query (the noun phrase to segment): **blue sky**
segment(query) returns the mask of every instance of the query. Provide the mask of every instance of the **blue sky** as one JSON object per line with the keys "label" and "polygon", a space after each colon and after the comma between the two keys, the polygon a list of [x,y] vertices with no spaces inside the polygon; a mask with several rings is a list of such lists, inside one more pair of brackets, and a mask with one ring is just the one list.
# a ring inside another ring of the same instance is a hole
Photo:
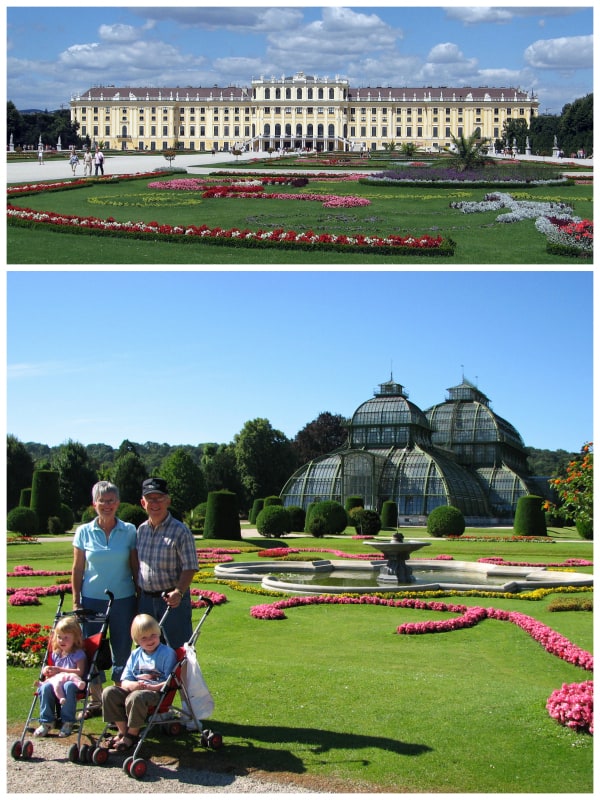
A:
{"label": "blue sky", "polygon": [[493,410],[515,426],[529,447],[578,451],[592,437],[592,272],[350,271],[255,272],[251,271],[106,271],[15,271],[7,273],[7,431],[22,440],[56,445],[70,439],[86,444],[101,442],[117,447],[124,439],[194,445],[209,441],[229,443],[247,421],[261,416],[290,438],[323,411],[349,416],[392,374],[422,410],[446,399],[446,389],[461,382],[463,374],[490,398]]}
{"label": "blue sky", "polygon": [[7,13],[7,96],[19,109],[68,107],[70,97],[95,85],[176,86],[249,85],[252,78],[289,75],[299,71],[324,77],[338,75],[349,79],[353,86],[510,86],[534,92],[540,98],[540,112],[558,114],[565,105],[593,91],[592,62],[593,11],[590,3],[571,6],[446,6],[414,7],[409,5],[353,6],[198,6],[127,5],[123,7],[49,6],[34,4],[10,4]]}

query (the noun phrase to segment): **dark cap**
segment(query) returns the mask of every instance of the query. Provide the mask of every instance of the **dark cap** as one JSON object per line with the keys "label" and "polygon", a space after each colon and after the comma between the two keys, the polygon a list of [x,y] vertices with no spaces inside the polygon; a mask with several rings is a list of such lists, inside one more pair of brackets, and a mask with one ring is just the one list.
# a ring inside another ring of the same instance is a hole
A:
{"label": "dark cap", "polygon": [[142,488],[142,496],[144,496],[153,493],[168,494],[168,490],[166,481],[160,478],[153,477],[143,481]]}

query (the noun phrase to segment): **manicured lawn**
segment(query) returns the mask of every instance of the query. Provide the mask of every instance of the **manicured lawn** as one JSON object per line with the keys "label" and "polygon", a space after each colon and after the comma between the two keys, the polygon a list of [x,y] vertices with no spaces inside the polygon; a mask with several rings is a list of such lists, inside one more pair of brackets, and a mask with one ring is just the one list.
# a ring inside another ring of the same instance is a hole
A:
{"label": "manicured lawn", "polygon": [[[546,253],[546,238],[535,230],[533,219],[505,225],[495,222],[497,212],[466,214],[449,207],[450,202],[458,200],[481,200],[488,190],[455,188],[376,187],[350,182],[313,180],[301,190],[286,186],[281,191],[359,196],[371,200],[371,206],[325,210],[321,202],[266,199],[202,199],[199,192],[148,190],[146,179],[113,184],[92,184],[77,190],[42,194],[13,199],[14,204],[40,210],[105,218],[109,216],[120,222],[143,220],[175,225],[206,225],[213,227],[272,230],[279,228],[300,232],[311,230],[317,233],[387,235],[437,235],[454,240],[457,245],[454,256],[441,259],[416,255],[378,256],[369,252],[354,254],[213,246],[200,242],[183,243],[131,240],[93,235],[83,236],[53,231],[25,230],[9,226],[7,232],[7,251],[9,264],[70,264],[129,263],[266,265],[271,264],[357,264],[385,266],[392,264],[436,265],[441,262],[451,264],[584,264],[580,259],[555,256]],[[551,200],[572,204],[576,214],[587,219],[593,216],[591,186],[576,185],[563,187],[537,187],[508,191],[520,199]],[[266,187],[268,192],[279,191],[276,187]]]}
{"label": "manicured lawn", "polygon": [[[591,679],[591,674],[552,655],[513,623],[488,619],[469,629],[419,636],[399,636],[395,630],[400,623],[448,618],[448,612],[366,606],[318,605],[287,610],[285,620],[268,621],[251,618],[250,607],[276,600],[204,579],[195,588],[224,592],[228,602],[216,606],[204,625],[198,643],[199,659],[216,704],[210,726],[224,734],[225,747],[216,753],[190,746],[189,738],[151,738],[147,756],[171,755],[186,764],[226,770],[262,770],[322,780],[343,781],[346,790],[427,793],[590,793],[592,789],[592,738],[560,726],[545,710],[546,699],[563,684]],[[593,544],[561,530],[554,543],[513,542],[432,540],[426,555],[446,554],[465,560],[497,555],[509,560],[548,563],[574,558],[592,559]],[[592,613],[580,611],[551,612],[548,605],[560,595],[554,593],[539,599],[464,596],[440,598],[443,602],[519,611],[556,630],[579,647],[592,651]],[[46,541],[36,545],[20,545],[7,547],[7,570],[24,563],[37,569],[70,570],[71,543]],[[8,667],[8,729],[20,734],[31,702],[31,684],[38,670]],[[317,540],[309,537],[268,541],[258,536],[239,545],[249,551],[235,556],[238,561],[258,558],[256,549],[278,546],[331,548],[348,552],[373,552],[361,542],[344,537]],[[7,621],[52,623],[58,599],[50,596],[39,606],[7,607]],[[8,586],[51,585],[63,577],[7,578]],[[198,547],[233,547],[238,543],[198,539]],[[87,732],[99,730],[100,720],[91,720]],[[590,593],[568,594],[569,598],[590,598]],[[408,536],[423,536],[422,530],[408,530]]]}

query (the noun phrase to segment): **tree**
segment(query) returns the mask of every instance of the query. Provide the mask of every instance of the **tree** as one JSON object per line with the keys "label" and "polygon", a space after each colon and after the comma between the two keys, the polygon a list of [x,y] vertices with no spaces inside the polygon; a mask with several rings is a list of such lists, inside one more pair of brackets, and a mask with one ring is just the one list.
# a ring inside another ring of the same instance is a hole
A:
{"label": "tree", "polygon": [[543,114],[531,119],[529,130],[530,143],[532,151],[535,155],[551,155],[554,143],[554,137],[558,136],[560,121],[560,117],[556,115]]}
{"label": "tree", "polygon": [[166,480],[174,508],[183,513],[191,510],[206,498],[206,494],[202,472],[192,459],[182,448],[177,448],[175,452],[164,460],[160,469],[160,476]]}
{"label": "tree", "polygon": [[281,488],[294,469],[295,463],[294,451],[290,442],[282,432],[273,428],[267,419],[258,418],[251,421],[246,422],[241,432],[235,435],[234,442],[236,461],[242,484],[250,497],[264,497],[274,494],[279,494]]}
{"label": "tree", "polygon": [[553,508],[551,503],[547,501],[544,505],[545,510],[550,510],[568,520],[580,521],[584,524],[593,524],[593,458],[592,443],[588,442],[582,447],[580,455],[566,466],[566,474],[550,480],[551,485],[557,493],[561,504],[558,508]]}
{"label": "tree", "polygon": [[7,508],[10,509],[19,505],[21,489],[30,488],[34,469],[34,464],[33,460],[24,444],[16,437],[9,434],[7,437],[7,460],[6,464],[7,482]]}
{"label": "tree", "polygon": [[529,133],[528,125],[526,120],[522,118],[518,118],[503,122],[503,141],[507,147],[513,147],[515,141],[519,152],[524,152],[526,147],[526,140]]}
{"label": "tree", "polygon": [[59,474],[59,484],[61,500],[72,509],[77,516],[89,505],[91,498],[91,489],[98,479],[98,474],[95,466],[90,463],[86,448],[80,443],[69,439],[65,444],[61,445],[52,458],[52,466]]}
{"label": "tree", "polygon": [[316,419],[308,423],[296,435],[292,443],[297,459],[298,466],[307,463],[320,456],[333,452],[343,445],[347,439],[347,419],[341,415],[328,412],[321,412]]}
{"label": "tree", "polygon": [[485,162],[485,156],[482,149],[487,146],[481,138],[481,133],[479,127],[467,138],[462,134],[458,137],[452,136],[452,141],[455,149],[452,158],[452,162],[457,169],[462,172],[471,169],[482,168]]}
{"label": "tree", "polygon": [[135,451],[130,451],[118,456],[110,473],[112,482],[119,488],[120,498],[122,502],[138,505],[139,507],[143,481],[149,476],[146,468],[140,456]]}
{"label": "tree", "polygon": [[236,493],[240,498],[244,495],[244,491],[237,466],[234,446],[230,444],[205,444],[200,463],[207,492],[223,489],[228,489]]}
{"label": "tree", "polygon": [[593,94],[589,94],[584,97],[564,106],[561,115],[558,134],[558,143],[561,150],[568,156],[582,149],[588,154],[593,153]]}

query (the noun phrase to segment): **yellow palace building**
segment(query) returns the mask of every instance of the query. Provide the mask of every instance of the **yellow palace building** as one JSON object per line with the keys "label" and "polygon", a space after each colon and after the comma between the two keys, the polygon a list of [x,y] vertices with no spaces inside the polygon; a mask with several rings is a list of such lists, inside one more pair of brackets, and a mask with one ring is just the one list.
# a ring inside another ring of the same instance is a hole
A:
{"label": "yellow palace building", "polygon": [[96,86],[70,99],[71,121],[79,123],[79,135],[110,149],[155,151],[174,148],[201,152],[236,149],[263,152],[271,150],[303,150],[361,152],[411,142],[432,153],[451,145],[451,136],[470,135],[478,129],[482,138],[492,140],[502,137],[504,122],[522,118],[528,125],[538,112],[539,100],[524,90],[506,87],[351,87],[347,79],[309,76],[300,71],[291,77],[252,79],[250,87],[171,87],[165,88]]}

